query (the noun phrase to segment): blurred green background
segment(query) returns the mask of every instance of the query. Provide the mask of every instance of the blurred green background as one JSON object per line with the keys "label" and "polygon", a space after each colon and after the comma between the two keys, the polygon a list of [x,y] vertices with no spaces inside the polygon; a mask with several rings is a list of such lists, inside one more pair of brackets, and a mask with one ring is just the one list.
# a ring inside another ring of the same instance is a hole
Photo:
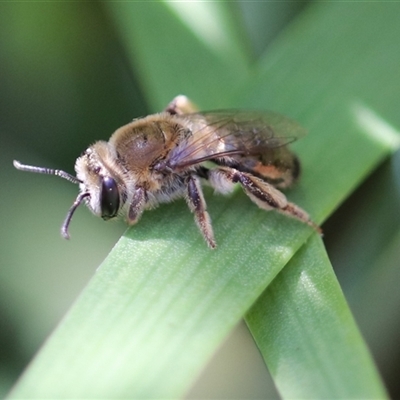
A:
{"label": "blurred green background", "polygon": [[[113,131],[133,118],[156,110],[149,104],[137,71],[132,68],[107,7],[96,2],[58,3],[0,3],[0,170],[2,186],[1,192],[0,263],[0,393],[6,393],[31,358],[70,306],[125,229],[124,223],[106,223],[95,218],[83,207],[78,210],[71,224],[71,241],[61,240],[59,230],[65,214],[75,198],[77,191],[75,186],[57,178],[24,174],[13,169],[11,160],[16,159],[29,164],[60,168],[72,173],[76,157],[94,141],[108,138]],[[324,225],[325,242],[342,287],[392,396],[399,395],[398,379],[400,356],[398,333],[400,322],[398,311],[400,296],[398,289],[400,241],[399,221],[400,199],[400,158],[396,153],[391,159],[384,162]],[[244,325],[239,327],[216,356],[189,396],[208,398],[256,398],[277,396],[265,380],[265,368]],[[305,2],[242,2],[232,2],[234,21],[241,28],[243,45],[255,62],[297,16],[309,5]],[[398,90],[400,80],[394,80],[392,90]],[[163,51],[176,51],[173,46]]]}

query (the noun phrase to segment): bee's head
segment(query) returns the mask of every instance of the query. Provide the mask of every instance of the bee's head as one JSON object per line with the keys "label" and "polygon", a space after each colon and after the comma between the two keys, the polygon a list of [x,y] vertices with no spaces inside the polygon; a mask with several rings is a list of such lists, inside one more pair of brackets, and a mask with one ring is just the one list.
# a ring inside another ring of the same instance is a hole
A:
{"label": "bee's head", "polygon": [[115,171],[116,167],[113,155],[107,142],[97,142],[86,150],[76,161],[75,168],[77,175],[76,177],[60,170],[24,165],[14,160],[14,165],[17,169],[25,171],[59,176],[73,183],[79,184],[80,192],[68,212],[61,229],[61,234],[65,239],[69,239],[68,228],[73,215],[79,205],[84,202],[94,214],[101,217],[106,220],[116,217],[121,207],[125,193],[124,185],[121,179],[117,176]]}
{"label": "bee's head", "polygon": [[121,194],[125,192],[122,179],[117,175],[121,167],[116,164],[117,157],[113,153],[113,149],[107,142],[99,141],[87,149],[76,161],[75,166],[81,194],[86,193],[85,201],[89,209],[96,215],[101,217],[106,220],[116,217],[120,208],[121,200]]}

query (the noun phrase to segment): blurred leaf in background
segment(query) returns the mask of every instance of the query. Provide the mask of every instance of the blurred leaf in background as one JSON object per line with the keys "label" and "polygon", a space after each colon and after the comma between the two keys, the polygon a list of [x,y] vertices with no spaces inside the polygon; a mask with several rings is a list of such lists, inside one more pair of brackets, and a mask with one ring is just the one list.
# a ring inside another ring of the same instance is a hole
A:
{"label": "blurred leaf in background", "polygon": [[[281,105],[302,115],[312,127],[316,104],[326,107],[325,119],[341,107],[342,94],[339,89],[331,100],[326,95],[326,87],[337,85],[353,95],[352,88],[365,88],[357,94],[378,113],[399,126],[397,87],[400,81],[397,58],[391,59],[399,50],[396,22],[396,5],[384,4],[385,14],[377,8],[374,30],[359,39],[359,54],[341,58],[352,41],[334,42],[337,31],[345,38],[354,36],[364,17],[372,12],[368,5],[346,4],[337,8],[320,5],[306,10],[304,3],[256,3],[244,1],[230,13],[226,7],[211,3],[211,15],[202,3],[189,3],[180,7],[173,3],[149,3],[146,11],[133,15],[126,12],[126,3],[108,8],[96,3],[1,3],[0,8],[0,115],[2,192],[0,258],[1,289],[2,353],[0,369],[3,392],[7,391],[30,358],[60,319],[124,230],[123,224],[105,224],[91,217],[86,210],[79,210],[73,222],[72,242],[66,243],[59,238],[60,223],[76,194],[76,188],[56,179],[27,176],[11,169],[13,157],[33,164],[63,168],[72,173],[75,158],[94,140],[107,139],[113,130],[136,116],[159,110],[177,93],[195,94],[195,101],[212,109],[247,103],[256,107],[259,93],[269,89],[268,106],[279,110]],[[325,228],[325,242],[346,294],[393,396],[396,397],[398,358],[396,281],[398,277],[398,251],[399,169],[396,157],[381,166],[329,220]],[[298,99],[288,100],[291,92],[274,93],[274,81],[280,90],[288,78],[284,71],[268,78],[255,79],[247,98],[239,101],[235,96],[242,86],[265,69],[285,52],[284,42],[296,54],[296,40],[283,42],[293,26],[307,30],[308,25],[316,28],[309,35],[310,49],[320,45],[321,57],[302,61],[310,63],[286,85],[306,85],[311,76],[316,84],[303,91],[310,93],[300,105]],[[211,391],[209,381],[201,383],[192,392],[194,397],[276,397],[265,382],[265,369],[256,353],[251,377],[245,390],[238,376],[245,376],[250,364],[243,363],[244,354],[236,351],[247,340],[242,327],[236,337],[244,336],[244,342],[237,343],[234,335],[230,340],[236,359],[219,361],[217,353],[214,365],[221,364],[220,375],[228,363],[235,363],[235,367],[225,379],[221,377]],[[337,47],[337,63],[333,71],[331,60],[319,38],[327,25],[331,28],[330,38]],[[185,75],[185,68],[197,68],[202,78],[200,83]],[[184,35],[187,43],[183,46],[169,35],[171,29]],[[380,68],[391,85],[384,85],[374,77]],[[206,63],[209,46],[218,54],[213,64]],[[169,79],[162,59],[168,60],[168,70],[176,71],[176,79]],[[387,40],[373,40],[381,31],[388,32]],[[298,12],[300,16],[296,24],[284,28]],[[167,18],[168,8],[176,13],[176,19]],[[341,178],[333,175],[326,178],[340,184]],[[314,16],[325,16],[320,26]],[[359,60],[364,60],[359,68],[363,73],[356,73]],[[154,77],[161,77],[165,73],[162,85]],[[392,17],[389,21],[387,7],[391,7]],[[330,71],[331,81],[326,79],[325,71]],[[192,46],[198,51],[194,53],[186,50]],[[211,86],[217,95],[209,96]],[[363,87],[357,79],[366,80]]]}

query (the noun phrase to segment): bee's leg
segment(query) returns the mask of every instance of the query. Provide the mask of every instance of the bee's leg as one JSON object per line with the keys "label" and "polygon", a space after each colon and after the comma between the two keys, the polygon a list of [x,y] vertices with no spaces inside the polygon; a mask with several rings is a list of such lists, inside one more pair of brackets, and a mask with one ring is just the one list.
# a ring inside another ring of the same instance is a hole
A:
{"label": "bee's leg", "polygon": [[186,96],[182,95],[178,95],[171,101],[165,109],[164,111],[167,112],[172,115],[176,115],[187,114],[195,112],[199,111],[198,110],[197,106],[189,100]]}
{"label": "bee's leg", "polygon": [[209,171],[209,180],[211,185],[216,189],[224,193],[228,192],[232,189],[233,183],[240,183],[245,192],[253,202],[263,209],[268,210],[275,209],[281,213],[295,218],[302,222],[307,224],[312,227],[321,234],[321,229],[313,222],[305,211],[293,203],[289,202],[284,194],[265,181],[248,173],[239,171],[232,168],[221,167]]}
{"label": "bee's leg", "polygon": [[132,225],[136,223],[140,218],[144,210],[145,205],[146,201],[146,193],[144,189],[140,187],[137,187],[134,192],[131,200],[130,198],[130,203],[127,217],[127,221],[129,225]]}
{"label": "bee's leg", "polygon": [[196,223],[200,230],[209,247],[214,248],[216,247],[216,243],[214,239],[213,228],[212,230],[211,220],[207,211],[206,210],[206,205],[201,187],[199,178],[196,176],[190,176],[187,180],[187,187],[186,200],[188,205],[190,209],[194,214]]}

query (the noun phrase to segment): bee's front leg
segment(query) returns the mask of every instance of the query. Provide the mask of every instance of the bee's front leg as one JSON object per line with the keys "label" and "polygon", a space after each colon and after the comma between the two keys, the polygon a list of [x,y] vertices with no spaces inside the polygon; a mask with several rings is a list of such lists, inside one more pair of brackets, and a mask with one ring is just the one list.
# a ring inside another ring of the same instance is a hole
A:
{"label": "bee's front leg", "polygon": [[199,178],[196,176],[190,176],[187,180],[187,187],[186,200],[188,205],[190,209],[194,214],[196,223],[200,230],[209,247],[214,248],[216,247],[216,243],[214,237],[210,216],[206,210],[206,205],[201,187]]}
{"label": "bee's front leg", "polygon": [[171,101],[165,109],[164,111],[167,112],[172,115],[190,114],[198,111],[198,107],[193,103],[189,100],[189,98],[183,95],[178,95]]}
{"label": "bee's front leg", "polygon": [[140,218],[144,210],[146,202],[146,193],[145,189],[141,187],[137,187],[134,191],[132,198],[130,199],[130,203],[128,211],[127,220],[128,224],[131,225],[135,224]]}
{"label": "bee's front leg", "polygon": [[302,222],[307,224],[312,227],[321,234],[321,229],[313,222],[305,211],[293,203],[289,202],[284,194],[270,184],[259,178],[254,176],[250,173],[242,172],[232,168],[221,167],[209,171],[209,180],[211,185],[216,189],[224,193],[228,192],[232,189],[233,183],[240,183],[245,192],[253,202],[263,209],[268,210],[275,209],[281,213],[297,219]]}

